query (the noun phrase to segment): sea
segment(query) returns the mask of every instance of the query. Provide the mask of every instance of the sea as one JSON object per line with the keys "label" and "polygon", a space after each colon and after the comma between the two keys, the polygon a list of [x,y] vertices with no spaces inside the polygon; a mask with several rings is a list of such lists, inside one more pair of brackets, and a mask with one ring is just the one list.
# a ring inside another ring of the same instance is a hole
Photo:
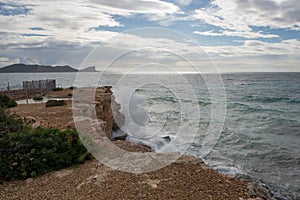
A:
{"label": "sea", "polygon": [[200,157],[209,165],[220,172],[226,174],[232,174],[245,179],[258,182],[268,188],[276,199],[295,200],[300,198],[300,73],[235,73],[213,74],[110,74],[95,73],[82,73],[14,73],[0,74],[0,90],[6,89],[9,81],[10,88],[19,88],[24,80],[35,80],[56,79],[57,87],[81,87],[111,85],[116,99],[121,105],[121,110],[126,116],[125,124],[121,129],[129,135],[128,140],[150,146],[158,152],[170,152],[175,151]]}

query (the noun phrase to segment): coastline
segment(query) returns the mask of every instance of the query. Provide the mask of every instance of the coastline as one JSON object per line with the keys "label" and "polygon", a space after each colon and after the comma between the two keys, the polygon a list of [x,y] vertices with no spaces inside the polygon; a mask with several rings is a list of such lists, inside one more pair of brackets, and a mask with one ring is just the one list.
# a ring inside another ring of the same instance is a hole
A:
{"label": "coastline", "polygon": [[[0,185],[0,196],[14,194],[11,199],[19,199],[27,196],[29,198],[51,197],[59,199],[87,198],[104,199],[175,199],[188,199],[192,198],[201,199],[251,199],[252,197],[258,199],[272,199],[266,190],[259,186],[237,178],[224,175],[212,169],[208,166],[200,159],[192,156],[183,155],[179,160],[164,168],[157,171],[143,174],[131,174],[110,169],[99,163],[95,160],[89,161],[84,164],[74,168],[62,170],[24,181],[13,181]],[[63,107],[57,107],[45,108],[45,103],[18,105],[18,107],[10,109],[10,112],[17,115],[25,118],[33,127],[46,126],[57,127],[63,129],[74,127],[71,104],[71,101],[67,101],[67,105]],[[113,143],[125,150],[137,152],[147,152],[151,150],[139,145],[124,141],[114,141]],[[59,188],[47,193],[43,192],[48,189]],[[59,97],[64,96],[59,92]],[[60,190],[65,188],[65,193]],[[27,189],[33,187],[33,191]],[[62,183],[67,184],[66,188]],[[52,97],[56,95],[51,93]]]}

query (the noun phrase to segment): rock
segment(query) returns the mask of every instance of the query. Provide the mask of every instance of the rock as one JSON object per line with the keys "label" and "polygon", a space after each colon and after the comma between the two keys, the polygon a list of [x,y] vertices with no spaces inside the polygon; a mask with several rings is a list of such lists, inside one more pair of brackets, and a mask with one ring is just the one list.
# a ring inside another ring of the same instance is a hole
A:
{"label": "rock", "polygon": [[86,184],[87,184],[87,182],[83,182],[79,184],[76,188],[79,190],[81,187],[82,186]]}
{"label": "rock", "polygon": [[158,185],[161,181],[157,179],[151,180],[153,179],[148,179],[143,182],[147,184],[150,186],[154,189],[157,189]]}
{"label": "rock", "polygon": [[[96,115],[98,119],[103,121],[106,123],[102,123],[101,128],[108,138],[110,139],[112,138],[113,130],[117,130],[119,127],[123,125],[125,121],[125,117],[124,116],[120,111],[121,106],[115,100],[115,98],[111,91],[111,86],[106,86],[98,88],[97,88],[95,96],[95,105]],[[123,139],[124,137],[126,138],[124,134]]]}
{"label": "rock", "polygon": [[46,103],[46,107],[61,106],[67,105],[66,104],[64,100],[48,100]]}
{"label": "rock", "polygon": [[30,116],[25,116],[27,117],[23,117],[23,121],[27,124],[31,126],[33,127],[31,128],[36,128],[40,126],[41,126],[41,122],[39,121],[34,117]]}
{"label": "rock", "polygon": [[152,147],[148,145],[141,142],[137,142],[137,144],[147,149],[152,150]]}
{"label": "rock", "polygon": [[197,157],[190,155],[186,155],[184,154],[180,156],[174,163],[183,163],[198,164],[204,164],[204,161]]}
{"label": "rock", "polygon": [[32,123],[32,128],[34,128],[34,129],[41,126],[41,123],[39,121],[35,122],[33,125]]}
{"label": "rock", "polygon": [[26,184],[28,184],[32,182],[33,182],[33,178],[29,178],[25,180]]}
{"label": "rock", "polygon": [[30,125],[35,123],[37,120],[35,117],[29,116],[27,116],[23,118],[23,121],[28,124],[30,124]]}
{"label": "rock", "polygon": [[55,171],[55,176],[61,178],[65,177],[65,176],[69,175],[74,171],[72,170],[61,170],[56,172]]}
{"label": "rock", "polygon": [[[105,89],[105,93],[113,93],[111,91],[112,86],[104,86],[104,87],[102,87],[103,89]],[[101,87],[100,88],[101,88]]]}
{"label": "rock", "polygon": [[107,93],[104,93],[103,90],[99,90],[97,89],[96,93],[96,97],[95,99],[96,103],[95,107],[97,119],[104,121],[106,123],[102,123],[101,126],[102,131],[105,132],[106,136],[110,139],[112,136],[112,129],[114,121],[111,107],[111,97],[110,99],[111,94]]}
{"label": "rock", "polygon": [[165,142],[169,143],[171,140],[170,136],[166,136],[162,137]]}
{"label": "rock", "polygon": [[123,132],[121,129],[118,129],[114,131],[112,136],[112,140],[118,141],[116,140],[121,140],[125,141],[127,137],[127,133]]}
{"label": "rock", "polygon": [[121,106],[120,104],[115,101],[115,98],[112,94],[112,110],[113,118],[114,120],[112,129],[115,130],[119,129],[119,128],[125,124],[125,116],[120,112]]}
{"label": "rock", "polygon": [[144,152],[142,153],[149,152],[154,152],[151,149],[144,147],[135,143],[130,142],[126,141],[119,140],[117,141],[113,141],[113,144],[117,145],[120,148],[126,150],[124,151],[135,152]]}
{"label": "rock", "polygon": [[116,140],[121,140],[125,141],[128,135],[125,133],[121,134],[123,135],[119,135],[112,138],[112,139],[118,141]]}
{"label": "rock", "polygon": [[108,175],[109,175],[111,171],[113,171],[112,169],[107,167],[103,165],[99,165],[95,168],[97,168],[97,174],[93,176],[93,178],[92,179],[95,184],[100,185],[104,183],[106,183],[106,179]]}
{"label": "rock", "polygon": [[69,126],[73,125],[75,123],[73,122],[75,121],[72,120],[68,121],[66,125]]}
{"label": "rock", "polygon": [[255,197],[260,198],[264,200],[275,200],[275,198],[272,198],[268,190],[264,187],[256,183],[249,183],[248,186],[249,194],[251,197]]}

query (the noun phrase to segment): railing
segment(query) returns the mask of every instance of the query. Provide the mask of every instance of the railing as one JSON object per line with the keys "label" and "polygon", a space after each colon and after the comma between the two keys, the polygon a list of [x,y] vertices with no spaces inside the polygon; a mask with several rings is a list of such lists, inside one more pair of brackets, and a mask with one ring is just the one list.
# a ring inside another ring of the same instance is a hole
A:
{"label": "railing", "polygon": [[11,88],[16,88],[9,85],[9,83],[8,82],[7,89],[7,90],[0,91],[0,93],[4,94],[8,96],[13,99],[27,99],[38,95],[42,96],[56,88],[56,80],[35,80],[31,81],[23,81],[23,88],[21,89],[13,89]]}

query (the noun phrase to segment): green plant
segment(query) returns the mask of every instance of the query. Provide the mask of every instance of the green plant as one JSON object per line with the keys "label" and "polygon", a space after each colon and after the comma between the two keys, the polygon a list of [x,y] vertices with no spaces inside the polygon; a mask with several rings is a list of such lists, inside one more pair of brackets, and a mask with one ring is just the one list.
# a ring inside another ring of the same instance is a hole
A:
{"label": "green plant", "polygon": [[76,89],[76,87],[72,86],[68,88],[71,90]]}
{"label": "green plant", "polygon": [[64,89],[61,87],[57,87],[52,90],[54,91],[62,91]]}
{"label": "green plant", "polygon": [[33,100],[36,101],[42,101],[43,99],[43,97],[41,96],[37,96],[33,97]]}
{"label": "green plant", "polygon": [[8,115],[3,110],[0,114],[1,121],[0,126],[1,133],[0,136],[0,180],[23,179],[35,176],[74,165],[82,163],[86,160],[91,159],[92,157],[82,144],[78,136],[77,132],[73,129],[63,131],[58,129],[50,128],[44,128],[40,127],[36,129],[33,129],[26,125],[21,120]]}
{"label": "green plant", "polygon": [[11,99],[7,96],[3,94],[0,94],[0,108],[8,108],[17,106],[17,103],[13,100]]}
{"label": "green plant", "polygon": [[11,132],[23,131],[29,127],[22,122],[24,121],[20,118],[17,118],[7,114],[3,108],[1,109],[0,107],[0,138],[10,133]]}
{"label": "green plant", "polygon": [[66,104],[64,100],[48,100],[46,103],[46,107],[61,106],[67,105]]}

